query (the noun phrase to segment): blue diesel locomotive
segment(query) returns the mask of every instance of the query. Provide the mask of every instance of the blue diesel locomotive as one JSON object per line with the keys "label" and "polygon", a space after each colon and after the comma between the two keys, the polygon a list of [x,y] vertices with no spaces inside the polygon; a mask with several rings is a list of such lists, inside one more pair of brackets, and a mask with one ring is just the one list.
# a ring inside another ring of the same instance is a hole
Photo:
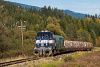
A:
{"label": "blue diesel locomotive", "polygon": [[52,32],[48,31],[41,31],[37,33],[36,42],[36,47],[35,45],[34,51],[35,55],[42,56],[48,56],[46,55],[50,56],[48,55],[53,55],[57,53],[59,53],[59,52],[63,46],[64,44],[64,37],[57,35],[53,35]]}
{"label": "blue diesel locomotive", "polygon": [[93,44],[89,42],[74,41],[70,41],[66,40],[64,42],[64,37],[57,35],[53,35],[52,32],[48,31],[41,31],[37,33],[36,41],[36,45],[34,49],[34,51],[35,55],[40,56],[47,56],[56,54],[60,52],[60,53],[63,52],[75,51],[90,50],[93,48]]}

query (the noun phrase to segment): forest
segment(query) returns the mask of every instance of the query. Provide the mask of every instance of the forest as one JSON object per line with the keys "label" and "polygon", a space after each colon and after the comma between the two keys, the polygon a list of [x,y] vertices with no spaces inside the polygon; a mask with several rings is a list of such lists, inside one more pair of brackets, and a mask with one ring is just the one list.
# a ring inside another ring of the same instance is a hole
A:
{"label": "forest", "polygon": [[60,10],[56,8],[51,8],[50,6],[48,7],[44,6],[41,10],[37,10],[32,8],[24,8],[20,6],[12,4],[12,3],[2,0],[0,0],[0,58],[14,57],[22,54],[21,36],[21,30],[19,26],[21,26],[21,22],[24,24],[22,25],[27,27],[23,30],[24,38],[24,54],[28,56],[33,55],[33,50],[35,45],[35,41],[36,33],[39,31],[44,30],[48,30],[52,32],[53,32],[53,34],[61,35],[62,36],[67,40],[77,41],[81,41],[92,42],[94,46],[100,47],[100,15],[95,14],[97,15],[93,15],[95,16],[88,15],[87,14],[85,18],[77,18],[73,17],[70,15],[64,14],[63,10]]}

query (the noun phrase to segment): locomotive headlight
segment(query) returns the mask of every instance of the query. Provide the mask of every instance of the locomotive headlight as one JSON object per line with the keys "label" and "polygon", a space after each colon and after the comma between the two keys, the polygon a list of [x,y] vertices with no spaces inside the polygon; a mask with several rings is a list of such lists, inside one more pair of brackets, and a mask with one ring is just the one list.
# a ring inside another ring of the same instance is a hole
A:
{"label": "locomotive headlight", "polygon": [[47,47],[47,42],[46,45]]}
{"label": "locomotive headlight", "polygon": [[40,46],[39,42],[38,44],[37,42],[37,46]]}
{"label": "locomotive headlight", "polygon": [[48,44],[48,40],[46,40],[46,47]]}

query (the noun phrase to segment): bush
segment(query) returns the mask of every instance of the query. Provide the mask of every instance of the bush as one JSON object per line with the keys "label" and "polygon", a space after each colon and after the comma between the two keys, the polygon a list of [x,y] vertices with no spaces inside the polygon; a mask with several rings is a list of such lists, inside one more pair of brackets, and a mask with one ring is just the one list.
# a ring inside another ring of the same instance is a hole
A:
{"label": "bush", "polygon": [[22,54],[20,50],[11,50],[1,53],[0,54],[0,59],[5,58],[11,57],[15,57]]}
{"label": "bush", "polygon": [[64,62],[72,61],[76,60],[71,56],[67,56],[65,57],[64,57],[63,61],[64,59]]}

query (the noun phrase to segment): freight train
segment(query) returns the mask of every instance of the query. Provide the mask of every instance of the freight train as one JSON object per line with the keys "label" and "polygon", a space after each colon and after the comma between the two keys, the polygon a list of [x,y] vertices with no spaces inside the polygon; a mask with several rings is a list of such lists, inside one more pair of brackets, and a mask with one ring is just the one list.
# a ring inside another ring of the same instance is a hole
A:
{"label": "freight train", "polygon": [[53,35],[53,33],[49,31],[41,31],[37,33],[36,40],[36,44],[34,50],[35,55],[38,56],[45,56],[54,55],[61,52],[75,51],[86,50],[91,50],[93,48],[93,44],[89,42],[84,42],[76,41],[72,41],[64,40],[64,37],[62,36],[57,35]]}

